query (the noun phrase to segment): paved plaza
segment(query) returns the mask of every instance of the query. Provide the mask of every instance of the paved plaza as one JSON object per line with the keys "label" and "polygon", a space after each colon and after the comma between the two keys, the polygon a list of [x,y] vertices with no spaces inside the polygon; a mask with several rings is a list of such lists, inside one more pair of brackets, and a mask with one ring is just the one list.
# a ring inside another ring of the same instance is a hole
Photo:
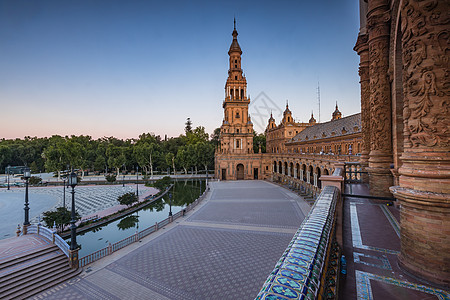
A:
{"label": "paved plaza", "polygon": [[32,299],[218,299],[254,299],[265,280],[284,251],[309,210],[309,206],[301,198],[285,189],[264,181],[240,181],[238,182],[210,182],[211,190],[206,199],[191,213],[146,238],[140,243],[133,244],[88,266],[78,277],[37,295]]}
{"label": "paved plaza", "polygon": [[[77,186],[75,189],[76,209],[82,218],[88,216],[97,214],[102,211],[108,211],[119,204],[117,198],[122,194],[136,191],[136,185],[131,184],[124,187],[121,185]],[[0,239],[14,236],[18,224],[22,224],[24,220],[24,207],[25,189],[15,187],[8,190],[5,188],[0,189],[0,218],[2,222],[0,225]],[[63,205],[63,199],[64,191],[62,186],[54,187],[30,187],[29,192],[30,222],[34,224],[38,223],[38,218],[46,211],[54,209]],[[139,192],[141,197],[147,195],[157,193],[154,188],[139,185]],[[65,205],[69,210],[71,206],[71,187],[65,189]]]}

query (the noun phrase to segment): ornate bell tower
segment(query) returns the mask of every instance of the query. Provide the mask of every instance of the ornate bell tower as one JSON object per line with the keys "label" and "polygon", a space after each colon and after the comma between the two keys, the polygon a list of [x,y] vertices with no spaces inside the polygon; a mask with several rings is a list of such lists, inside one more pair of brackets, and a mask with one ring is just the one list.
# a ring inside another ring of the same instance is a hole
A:
{"label": "ornate bell tower", "polygon": [[223,154],[253,154],[253,126],[248,111],[248,107],[250,99],[247,95],[247,83],[241,67],[241,59],[242,51],[237,40],[238,34],[236,28],[236,21],[234,20],[233,40],[228,52],[229,56],[229,64],[228,77],[225,86],[225,99],[223,103],[224,113],[224,119],[221,127],[220,140],[220,148],[219,152]]}

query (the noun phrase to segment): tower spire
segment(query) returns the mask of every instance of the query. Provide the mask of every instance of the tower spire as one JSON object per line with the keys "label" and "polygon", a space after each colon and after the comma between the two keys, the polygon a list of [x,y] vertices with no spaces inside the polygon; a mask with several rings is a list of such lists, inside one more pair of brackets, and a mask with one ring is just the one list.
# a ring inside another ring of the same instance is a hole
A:
{"label": "tower spire", "polygon": [[236,20],[234,16],[234,30],[236,30]]}

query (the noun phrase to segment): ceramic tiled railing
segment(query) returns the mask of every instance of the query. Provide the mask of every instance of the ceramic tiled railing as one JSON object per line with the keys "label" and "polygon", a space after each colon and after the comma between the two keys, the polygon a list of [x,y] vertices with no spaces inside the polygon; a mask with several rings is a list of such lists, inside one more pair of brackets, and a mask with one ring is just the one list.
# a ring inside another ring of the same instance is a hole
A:
{"label": "ceramic tiled railing", "polygon": [[337,260],[338,256],[338,247],[335,241],[336,208],[339,198],[339,191],[336,187],[330,186],[326,186],[322,191],[307,217],[306,217],[287,248],[264,284],[255,300],[310,299],[322,299],[332,298],[336,293],[336,275],[339,273]]}

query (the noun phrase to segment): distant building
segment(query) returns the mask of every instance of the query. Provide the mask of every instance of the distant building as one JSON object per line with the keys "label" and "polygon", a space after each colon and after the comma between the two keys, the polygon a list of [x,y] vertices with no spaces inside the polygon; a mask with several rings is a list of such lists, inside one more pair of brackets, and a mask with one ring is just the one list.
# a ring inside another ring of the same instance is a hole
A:
{"label": "distant building", "polygon": [[284,153],[286,150],[286,142],[291,139],[306,128],[315,124],[316,124],[316,120],[312,117],[309,123],[299,123],[295,122],[289,107],[286,103],[286,108],[283,114],[283,118],[278,126],[276,125],[275,120],[271,114],[265,133],[266,135],[266,153]]}

